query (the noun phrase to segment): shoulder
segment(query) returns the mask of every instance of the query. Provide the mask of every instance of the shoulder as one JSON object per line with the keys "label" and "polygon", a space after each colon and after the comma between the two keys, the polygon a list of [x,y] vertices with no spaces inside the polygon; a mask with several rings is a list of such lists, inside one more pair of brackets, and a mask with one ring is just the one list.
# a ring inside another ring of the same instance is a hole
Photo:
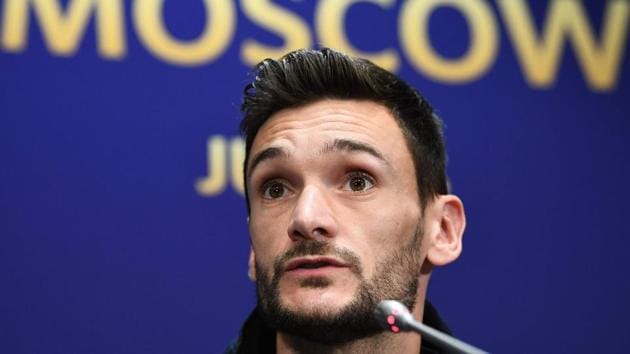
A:
{"label": "shoulder", "polygon": [[231,342],[224,352],[224,354],[246,354],[267,353],[271,353],[275,352],[275,340],[276,334],[274,330],[267,326],[263,320],[258,314],[256,310],[254,310],[247,319],[243,325],[237,338]]}

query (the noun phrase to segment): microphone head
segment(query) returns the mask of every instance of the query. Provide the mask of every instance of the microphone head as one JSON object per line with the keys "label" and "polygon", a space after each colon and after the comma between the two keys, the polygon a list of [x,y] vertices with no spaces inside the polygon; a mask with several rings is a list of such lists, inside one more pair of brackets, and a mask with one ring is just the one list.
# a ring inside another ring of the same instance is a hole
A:
{"label": "microphone head", "polygon": [[374,314],[377,320],[382,327],[395,333],[403,331],[408,331],[412,329],[410,323],[413,322],[413,317],[407,308],[400,302],[393,300],[382,300],[377,306],[374,312]]}

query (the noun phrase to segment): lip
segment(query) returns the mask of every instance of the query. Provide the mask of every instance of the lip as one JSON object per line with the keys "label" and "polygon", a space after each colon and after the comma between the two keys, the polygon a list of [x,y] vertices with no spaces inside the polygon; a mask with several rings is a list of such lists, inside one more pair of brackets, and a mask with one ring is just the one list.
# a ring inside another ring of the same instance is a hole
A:
{"label": "lip", "polygon": [[[346,268],[349,266],[342,261],[333,257],[319,256],[312,257],[303,257],[292,260],[288,262],[285,268],[285,272],[291,272],[302,271],[309,272],[317,271],[321,269],[333,267],[336,268]],[[318,268],[301,268],[305,265],[312,264],[316,264],[318,263],[327,263],[323,266]]]}

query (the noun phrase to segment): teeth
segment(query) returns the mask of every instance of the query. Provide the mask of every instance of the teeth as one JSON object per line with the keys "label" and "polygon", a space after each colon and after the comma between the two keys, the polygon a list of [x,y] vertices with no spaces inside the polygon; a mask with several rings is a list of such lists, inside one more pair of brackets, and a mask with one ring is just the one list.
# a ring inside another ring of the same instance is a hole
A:
{"label": "teeth", "polygon": [[313,269],[326,266],[329,264],[325,262],[318,262],[316,263],[305,263],[300,266],[300,268]]}

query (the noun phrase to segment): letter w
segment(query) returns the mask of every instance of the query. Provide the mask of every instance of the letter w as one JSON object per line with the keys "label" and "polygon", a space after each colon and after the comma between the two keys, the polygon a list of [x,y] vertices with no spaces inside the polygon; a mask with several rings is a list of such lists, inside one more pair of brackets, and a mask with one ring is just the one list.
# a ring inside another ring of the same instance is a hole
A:
{"label": "letter w", "polygon": [[123,13],[121,0],[69,0],[64,13],[58,0],[5,0],[4,7],[4,21],[1,40],[4,48],[10,51],[17,52],[22,51],[26,46],[29,16],[28,9],[32,6],[34,14],[40,25],[46,44],[51,52],[58,55],[67,56],[73,55],[77,50],[79,40],[85,31],[91,10],[96,12],[96,26],[98,33],[97,39],[99,52],[104,56],[110,58],[121,58],[125,52]]}
{"label": "letter w", "polygon": [[629,9],[629,2],[625,0],[616,0],[608,1],[602,23],[601,42],[597,43],[581,1],[575,0],[555,0],[549,3],[548,15],[541,41],[537,37],[529,9],[522,0],[499,0],[497,3],[502,14],[526,78],[533,87],[548,87],[553,85],[556,77],[559,59],[562,54],[565,37],[573,43],[578,61],[585,75],[587,83],[595,90],[601,91],[610,90],[615,86],[618,76],[619,66],[626,40]]}

